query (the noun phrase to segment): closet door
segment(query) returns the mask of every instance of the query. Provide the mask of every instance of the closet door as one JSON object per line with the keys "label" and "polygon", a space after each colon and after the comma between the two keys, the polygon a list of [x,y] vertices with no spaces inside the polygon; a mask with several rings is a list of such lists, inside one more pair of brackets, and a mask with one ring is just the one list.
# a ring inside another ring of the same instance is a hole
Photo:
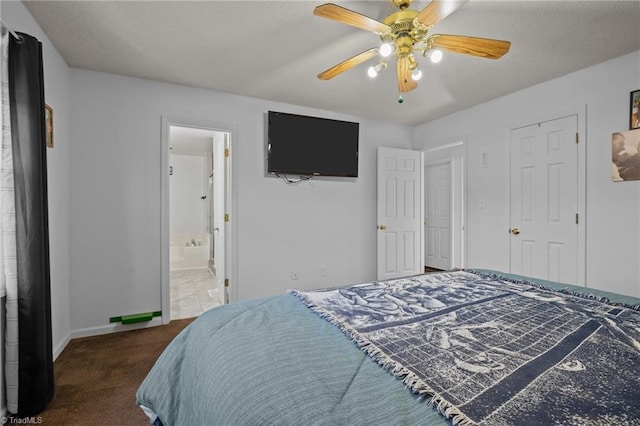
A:
{"label": "closet door", "polygon": [[513,273],[560,282],[574,284],[578,282],[578,150],[576,142],[577,126],[577,115],[566,117],[512,130],[510,135],[511,155],[511,177],[510,202],[511,206],[510,233],[510,271]]}

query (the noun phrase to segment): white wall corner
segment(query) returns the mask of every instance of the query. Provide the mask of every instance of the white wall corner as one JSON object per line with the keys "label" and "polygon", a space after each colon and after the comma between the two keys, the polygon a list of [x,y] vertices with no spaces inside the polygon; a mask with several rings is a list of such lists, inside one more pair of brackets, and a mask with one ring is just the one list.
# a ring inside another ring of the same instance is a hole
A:
{"label": "white wall corner", "polygon": [[57,344],[53,349],[53,360],[56,361],[59,356],[69,343],[71,339],[71,333],[70,331],[62,340],[62,341]]}

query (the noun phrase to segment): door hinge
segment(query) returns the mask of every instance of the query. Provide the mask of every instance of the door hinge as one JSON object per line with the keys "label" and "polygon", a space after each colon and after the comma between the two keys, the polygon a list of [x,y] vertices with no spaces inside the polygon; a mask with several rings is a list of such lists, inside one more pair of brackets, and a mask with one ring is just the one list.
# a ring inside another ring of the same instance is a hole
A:
{"label": "door hinge", "polygon": [[229,149],[227,148],[225,148],[224,153],[225,158],[228,158],[230,154]]}
{"label": "door hinge", "polygon": [[227,277],[224,281],[224,287],[229,287],[229,280]]}
{"label": "door hinge", "polygon": [[579,134],[580,133],[576,132],[575,139],[576,144],[580,143],[579,142]]}
{"label": "door hinge", "polygon": [[224,218],[224,222],[229,222],[230,218],[228,213],[225,213]]}
{"label": "door hinge", "polygon": [[579,215],[577,212],[575,215],[575,223],[578,224],[579,224]]}

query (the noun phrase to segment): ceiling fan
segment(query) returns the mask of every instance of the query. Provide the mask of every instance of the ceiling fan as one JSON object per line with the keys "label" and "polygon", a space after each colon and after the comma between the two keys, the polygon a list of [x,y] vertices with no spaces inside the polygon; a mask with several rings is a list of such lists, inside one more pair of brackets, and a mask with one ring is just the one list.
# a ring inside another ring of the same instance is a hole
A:
{"label": "ceiling fan", "polygon": [[457,35],[427,34],[432,27],[463,5],[467,0],[434,0],[420,11],[408,9],[413,0],[390,0],[400,10],[387,16],[382,22],[353,11],[331,3],[319,6],[314,9],[315,15],[372,32],[380,36],[383,43],[380,47],[370,49],[356,55],[318,74],[319,79],[328,80],[376,56],[380,56],[382,61],[368,69],[368,75],[373,78],[387,66],[387,60],[395,53],[397,73],[398,88],[401,93],[409,92],[417,87],[417,82],[422,76],[414,54],[418,52],[424,56],[428,55],[433,62],[439,62],[443,55],[439,49],[451,52],[493,59],[498,59],[509,51],[511,43],[507,41]]}

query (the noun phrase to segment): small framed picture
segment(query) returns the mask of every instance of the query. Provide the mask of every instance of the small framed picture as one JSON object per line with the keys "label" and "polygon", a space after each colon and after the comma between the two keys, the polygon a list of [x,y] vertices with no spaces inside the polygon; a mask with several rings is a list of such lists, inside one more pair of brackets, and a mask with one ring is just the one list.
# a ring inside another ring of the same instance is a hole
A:
{"label": "small framed picture", "polygon": [[636,129],[640,128],[640,90],[637,90],[630,93],[630,130]]}
{"label": "small framed picture", "polygon": [[634,130],[618,132],[612,134],[612,179],[614,182],[627,181],[636,181],[640,180],[640,128]]}
{"label": "small framed picture", "polygon": [[54,147],[54,125],[53,112],[53,108],[46,104],[45,105],[45,117],[46,139],[46,145],[49,149]]}

